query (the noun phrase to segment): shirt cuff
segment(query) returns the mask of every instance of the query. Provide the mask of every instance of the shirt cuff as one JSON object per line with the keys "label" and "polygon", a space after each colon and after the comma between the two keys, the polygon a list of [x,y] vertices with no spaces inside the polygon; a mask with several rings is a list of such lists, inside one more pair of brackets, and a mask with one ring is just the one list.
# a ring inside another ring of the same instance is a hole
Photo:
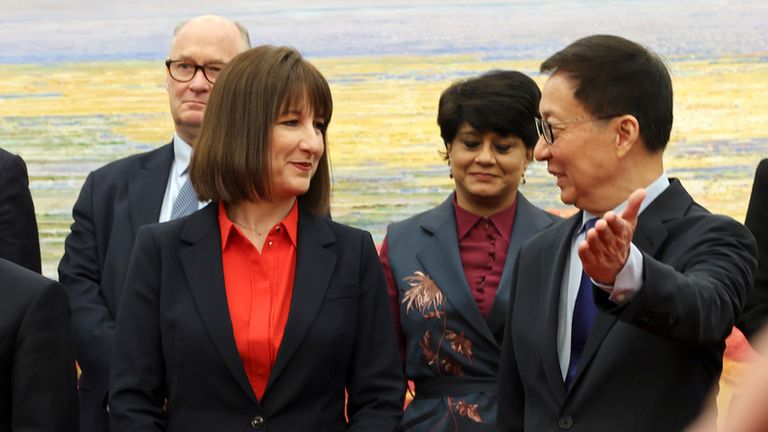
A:
{"label": "shirt cuff", "polygon": [[643,261],[643,255],[634,244],[630,244],[630,249],[627,261],[617,275],[613,285],[602,284],[592,279],[593,284],[609,294],[609,300],[618,305],[628,302],[639,292],[642,287]]}

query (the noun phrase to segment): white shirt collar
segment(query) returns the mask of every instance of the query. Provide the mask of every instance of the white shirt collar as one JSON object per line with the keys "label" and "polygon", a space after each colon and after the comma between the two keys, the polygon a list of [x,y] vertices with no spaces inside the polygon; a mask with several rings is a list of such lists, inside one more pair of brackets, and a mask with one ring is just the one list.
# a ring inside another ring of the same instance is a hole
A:
{"label": "white shirt collar", "polygon": [[[664,171],[661,176],[660,176],[645,188],[646,196],[640,207],[639,213],[642,213],[657,197],[663,193],[670,184],[668,177]],[[591,218],[601,217],[603,215],[595,215],[587,211],[583,211],[581,227]],[[617,213],[624,211],[627,204],[626,200],[612,210]]]}
{"label": "white shirt collar", "polygon": [[187,143],[174,132],[173,144],[174,156],[174,174],[177,178],[187,174],[186,173],[189,163],[191,157],[192,149],[191,145]]}

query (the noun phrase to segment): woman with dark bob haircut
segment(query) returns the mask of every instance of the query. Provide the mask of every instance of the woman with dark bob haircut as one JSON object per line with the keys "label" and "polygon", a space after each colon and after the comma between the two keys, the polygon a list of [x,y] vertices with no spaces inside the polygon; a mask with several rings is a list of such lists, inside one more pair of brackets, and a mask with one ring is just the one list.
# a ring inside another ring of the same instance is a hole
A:
{"label": "woman with dark bob haircut", "polygon": [[401,428],[405,431],[496,431],[497,381],[501,340],[510,293],[512,270],[518,251],[525,241],[560,220],[533,205],[518,191],[538,138],[535,125],[541,93],[534,81],[522,73],[511,71],[492,71],[477,77],[454,83],[441,94],[437,118],[455,191],[444,202],[435,208],[389,226],[380,256],[387,277],[391,302],[397,324],[406,376],[415,383],[415,394],[403,417]]}
{"label": "woman with dark bob haircut", "polygon": [[331,92],[325,78],[293,48],[261,46],[237,55],[224,69],[213,89],[188,173],[200,199],[213,201],[202,210],[171,222],[146,226],[139,231],[128,272],[117,328],[111,379],[110,412],[113,432],[174,431],[396,431],[401,416],[404,382],[396,351],[396,337],[387,299],[385,282],[370,234],[329,220],[330,178],[325,136],[332,112]]}

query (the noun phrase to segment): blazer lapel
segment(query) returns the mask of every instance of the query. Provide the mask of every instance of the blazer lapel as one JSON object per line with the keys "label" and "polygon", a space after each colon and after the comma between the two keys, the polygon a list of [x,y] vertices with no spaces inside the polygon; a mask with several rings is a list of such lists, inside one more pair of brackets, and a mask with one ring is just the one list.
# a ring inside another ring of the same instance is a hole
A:
{"label": "blazer lapel", "polygon": [[693,198],[688,194],[677,179],[671,178],[669,187],[661,194],[640,214],[637,227],[632,241],[642,252],[655,256],[668,236],[668,232],[664,225],[666,221],[679,218],[693,202]]}
{"label": "blazer lapel", "polygon": [[582,213],[580,212],[554,228],[549,237],[560,240],[556,242],[549,242],[547,247],[543,250],[540,259],[540,271],[542,275],[541,298],[540,304],[543,329],[541,345],[542,349],[541,356],[546,377],[559,402],[563,401],[566,395],[565,386],[560,367],[557,344],[557,332],[559,321],[559,305],[564,275],[568,270],[566,266],[570,252],[571,241],[582,220]]}
{"label": "blazer lapel", "polygon": [[144,225],[158,222],[160,212],[174,155],[172,142],[157,150],[140,157],[139,162],[141,169],[128,181],[128,196],[131,220],[132,237],[135,238],[139,228]]}
{"label": "blazer lapel", "polygon": [[337,257],[328,247],[335,242],[335,237],[324,219],[311,214],[300,206],[300,211],[298,227],[296,264],[294,285],[289,314],[282,341],[279,348],[274,366],[269,378],[264,397],[266,398],[270,388],[284,371],[294,353],[300,345],[309,328],[313,325],[316,316],[319,311],[333,275]]}
{"label": "blazer lapel", "polygon": [[243,390],[256,402],[256,399],[240,358],[235,341],[224,282],[221,254],[221,237],[218,222],[218,205],[214,202],[188,218],[180,238],[185,244],[180,253],[181,262],[193,297],[201,318],[210,336],[211,340],[220,353],[227,367]]}
{"label": "blazer lapel", "polygon": [[510,240],[507,255],[494,302],[486,321],[493,334],[500,335],[506,321],[512,282],[513,268],[516,262],[519,251],[526,241],[552,224],[552,220],[545,215],[543,211],[532,205],[522,194],[518,192],[518,201],[513,230]]}
{"label": "blazer lapel", "polygon": [[420,227],[431,236],[425,242],[425,246],[417,252],[417,258],[430,278],[434,281],[443,293],[446,299],[466,321],[495,346],[499,344],[490,331],[472,296],[464,274],[459,252],[457,229],[452,202],[453,194],[438,207],[434,211],[431,218],[425,222]]}

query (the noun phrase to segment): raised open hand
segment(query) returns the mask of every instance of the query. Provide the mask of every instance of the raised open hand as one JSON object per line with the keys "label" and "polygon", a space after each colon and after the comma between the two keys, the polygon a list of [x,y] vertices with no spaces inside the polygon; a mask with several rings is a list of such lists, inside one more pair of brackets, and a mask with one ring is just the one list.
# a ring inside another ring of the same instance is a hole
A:
{"label": "raised open hand", "polygon": [[624,265],[628,257],[631,243],[637,222],[640,206],[646,195],[645,189],[637,189],[629,196],[626,208],[620,214],[610,211],[606,213],[596,222],[595,227],[587,231],[584,241],[579,244],[578,253],[583,265],[583,269],[593,280],[606,285],[613,285],[617,275]]}

